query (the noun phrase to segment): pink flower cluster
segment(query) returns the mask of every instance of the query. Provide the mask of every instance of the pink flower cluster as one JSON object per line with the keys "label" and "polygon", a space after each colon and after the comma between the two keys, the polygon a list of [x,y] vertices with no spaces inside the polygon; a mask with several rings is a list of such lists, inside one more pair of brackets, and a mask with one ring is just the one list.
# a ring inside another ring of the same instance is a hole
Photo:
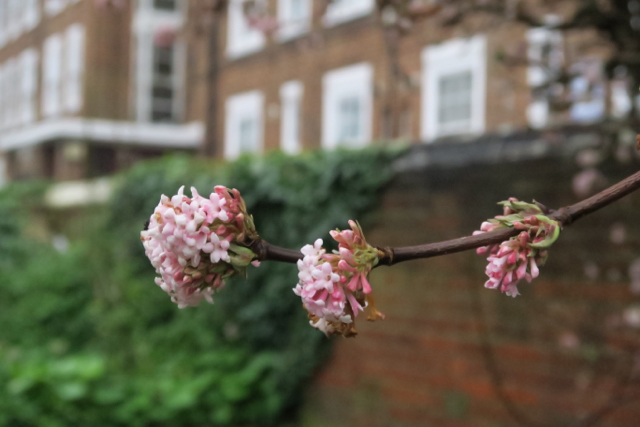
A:
{"label": "pink flower cluster", "polygon": [[488,263],[485,272],[489,278],[485,283],[485,287],[491,289],[499,289],[508,296],[516,297],[520,294],[517,287],[520,280],[524,279],[528,282],[539,276],[539,267],[545,264],[548,257],[548,249],[555,241],[559,235],[560,227],[558,223],[546,217],[538,205],[523,203],[514,198],[510,198],[507,202],[501,202],[504,206],[504,214],[482,224],[481,230],[473,233],[474,235],[493,231],[501,228],[512,227],[518,230],[522,230],[518,235],[502,243],[478,248],[476,252],[480,255],[489,254],[487,259]]}
{"label": "pink flower cluster", "polygon": [[256,236],[252,219],[246,212],[243,200],[237,190],[229,190],[223,186],[216,186],[213,193],[207,198],[200,196],[195,188],[191,188],[192,198],[183,194],[184,186],[172,197],[162,196],[159,204],[150,218],[148,225],[141,235],[145,253],[160,276],[155,279],[156,284],[169,294],[178,307],[196,306],[204,299],[212,303],[212,293],[225,286],[225,279],[238,273],[252,261],[253,255],[248,249],[236,246],[247,238]]}
{"label": "pink flower cluster", "polygon": [[[310,324],[326,334],[340,334],[346,336],[356,335],[354,324],[355,318],[368,304],[372,290],[367,278],[368,274],[378,261],[377,250],[367,244],[360,226],[354,221],[349,221],[350,230],[334,230],[329,233],[339,244],[338,251],[328,255],[322,246],[323,242],[320,238],[313,245],[306,245],[301,250],[305,258],[298,261],[299,282],[293,290],[295,294],[301,297],[305,308],[309,311]],[[372,321],[383,315],[374,310],[369,317]]]}

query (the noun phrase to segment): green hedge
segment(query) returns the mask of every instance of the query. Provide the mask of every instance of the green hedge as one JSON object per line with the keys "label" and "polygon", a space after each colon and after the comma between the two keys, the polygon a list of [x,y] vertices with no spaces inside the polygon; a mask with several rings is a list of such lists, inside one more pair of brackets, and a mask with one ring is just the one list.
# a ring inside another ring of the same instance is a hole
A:
{"label": "green hedge", "polygon": [[0,426],[183,426],[230,425],[243,426],[294,425],[303,387],[329,351],[329,340],[309,326],[303,308],[291,290],[298,278],[295,266],[269,262],[249,271],[249,280],[232,279],[225,290],[215,295],[215,304],[180,311],[153,282],[154,272],[144,254],[139,238],[140,229],[159,201],[160,193],[174,194],[180,185],[193,185],[204,195],[217,183],[240,189],[263,237],[276,244],[296,249],[318,237],[328,238],[328,229],[345,226],[349,218],[367,219],[366,213],[375,206],[377,196],[391,175],[389,165],[395,154],[373,149],[361,152],[310,153],[296,158],[276,153],[263,158],[244,158],[229,164],[178,157],[143,163],[117,178],[119,185],[111,203],[83,222],[92,224],[66,253],[58,253],[47,244],[27,238],[31,215],[42,193],[42,186],[14,187],[0,194],[0,414]]}

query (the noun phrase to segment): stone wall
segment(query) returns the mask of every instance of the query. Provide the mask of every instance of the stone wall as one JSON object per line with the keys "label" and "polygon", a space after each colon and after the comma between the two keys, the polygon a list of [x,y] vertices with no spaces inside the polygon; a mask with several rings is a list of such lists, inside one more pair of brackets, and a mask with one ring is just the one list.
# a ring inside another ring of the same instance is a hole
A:
{"label": "stone wall", "polygon": [[[386,314],[386,320],[374,323],[360,322],[356,339],[338,339],[330,362],[317,376],[310,389],[303,412],[304,426],[361,427],[488,426],[637,426],[640,415],[640,239],[637,218],[640,194],[635,194],[566,228],[550,252],[550,259],[533,284],[520,284],[522,296],[513,299],[493,290],[483,289],[485,260],[472,251],[375,269],[370,277],[378,308]],[[579,201],[573,190],[588,173],[592,174],[589,193],[637,171],[639,162],[628,146],[625,156],[617,156],[626,162],[599,160],[607,152],[586,148],[569,157],[531,158],[510,164],[469,162],[465,165],[444,167],[434,163],[403,172],[386,191],[381,206],[365,231],[371,244],[385,246],[412,245],[470,235],[483,220],[501,212],[495,203],[511,196],[526,200],[535,199],[553,208]],[[418,158],[421,152],[415,152],[403,160]]]}

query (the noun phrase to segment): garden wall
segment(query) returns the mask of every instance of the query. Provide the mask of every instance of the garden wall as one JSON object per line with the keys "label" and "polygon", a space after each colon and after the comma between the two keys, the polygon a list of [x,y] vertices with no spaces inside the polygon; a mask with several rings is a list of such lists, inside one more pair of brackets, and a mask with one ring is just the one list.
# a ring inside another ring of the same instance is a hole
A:
{"label": "garden wall", "polygon": [[[633,426],[640,420],[640,229],[637,219],[640,194],[635,194],[566,228],[550,252],[550,259],[535,282],[518,286],[523,296],[513,299],[493,290],[483,289],[485,260],[473,251],[375,269],[370,277],[378,309],[386,314],[386,320],[370,323],[359,319],[357,339],[337,339],[332,358],[311,386],[303,413],[304,426],[365,427],[470,426]],[[464,159],[458,154],[466,151],[450,147],[446,152],[425,148],[415,149],[396,164],[401,172],[386,192],[372,224],[364,229],[371,244],[383,246],[413,245],[469,235],[486,219],[501,212],[495,203],[512,196],[528,201],[534,198],[550,207],[568,205],[638,170],[639,162],[631,147],[618,148],[615,153],[590,148],[593,141],[576,139],[570,151],[549,155],[556,148],[547,140],[540,148],[532,144],[511,151],[508,145],[480,145]],[[512,163],[503,163],[511,154],[518,154]]]}

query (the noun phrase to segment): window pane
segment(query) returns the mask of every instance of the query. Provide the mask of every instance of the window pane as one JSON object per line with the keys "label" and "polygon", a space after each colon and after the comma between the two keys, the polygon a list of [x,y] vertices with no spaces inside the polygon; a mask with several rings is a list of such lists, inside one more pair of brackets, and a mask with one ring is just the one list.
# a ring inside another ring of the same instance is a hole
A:
{"label": "window pane", "polygon": [[151,94],[152,98],[152,121],[173,121],[175,118],[173,112],[174,89],[173,84],[174,77],[173,72],[173,57],[174,51],[173,46],[166,47],[154,46],[153,59],[153,69]]}
{"label": "window pane", "polygon": [[251,118],[245,118],[240,121],[239,128],[239,140],[240,152],[251,152],[255,151],[256,139],[256,131],[257,127],[255,121]]}
{"label": "window pane", "polygon": [[153,4],[155,9],[166,10],[175,10],[176,6],[176,0],[154,0]]}
{"label": "window pane", "polygon": [[306,18],[305,8],[305,4],[303,3],[307,0],[290,0],[291,2],[290,7],[291,5],[291,20],[294,21],[298,21],[303,19]]}
{"label": "window pane", "polygon": [[171,46],[167,47],[162,47],[156,46],[154,49],[154,72],[162,74],[171,74],[173,70],[173,49]]}
{"label": "window pane", "polygon": [[152,88],[153,97],[156,98],[163,98],[167,99],[168,98],[172,98],[173,94],[173,89],[169,87],[164,87],[156,86]]}
{"label": "window pane", "polygon": [[154,111],[152,111],[152,121],[155,122],[171,122],[173,119],[173,115],[171,111],[161,111],[154,108]]}
{"label": "window pane", "polygon": [[339,106],[339,136],[338,141],[350,141],[357,140],[360,136],[360,113],[361,107],[359,98],[355,97],[341,99]]}
{"label": "window pane", "polygon": [[441,77],[439,81],[439,97],[438,120],[441,125],[453,124],[460,125],[460,130],[464,130],[469,127],[471,116],[471,104],[472,74],[470,70]]}

